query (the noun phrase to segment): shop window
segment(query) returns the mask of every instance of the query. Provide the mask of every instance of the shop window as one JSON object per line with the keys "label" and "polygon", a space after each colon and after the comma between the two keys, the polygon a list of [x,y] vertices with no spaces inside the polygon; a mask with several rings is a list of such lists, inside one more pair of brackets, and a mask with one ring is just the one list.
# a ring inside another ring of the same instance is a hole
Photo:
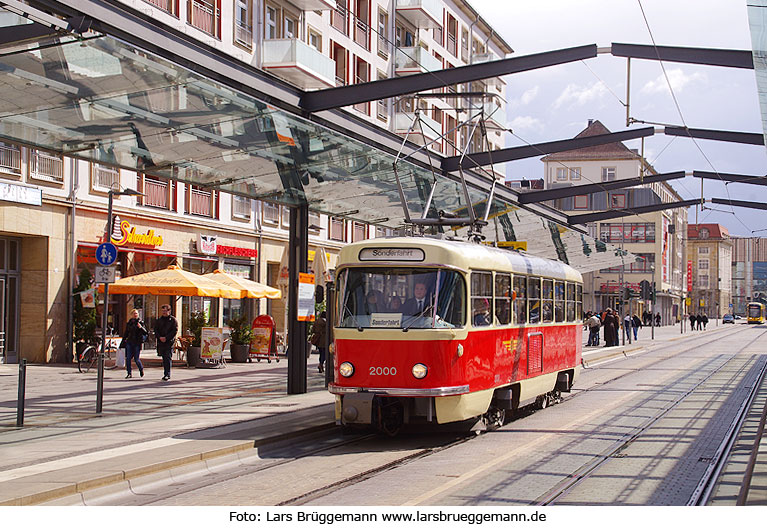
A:
{"label": "shop window", "polygon": [[0,142],[0,173],[1,173],[17,177],[21,177],[21,150],[19,146],[4,142]]}
{"label": "shop window", "polygon": [[35,149],[30,151],[29,170],[29,177],[36,180],[58,183],[63,183],[63,172],[64,164],[62,155],[47,152]]}

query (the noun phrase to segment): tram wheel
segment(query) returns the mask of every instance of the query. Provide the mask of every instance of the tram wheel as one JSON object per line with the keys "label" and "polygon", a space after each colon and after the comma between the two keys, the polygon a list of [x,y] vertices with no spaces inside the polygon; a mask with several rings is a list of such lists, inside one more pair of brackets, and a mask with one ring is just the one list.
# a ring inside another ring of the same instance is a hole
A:
{"label": "tram wheel", "polygon": [[545,409],[549,404],[549,397],[548,393],[543,395],[539,395],[535,401],[535,405],[537,409]]}
{"label": "tram wheel", "polygon": [[488,431],[492,431],[498,429],[503,426],[505,420],[506,410],[502,408],[499,408],[491,406],[485,414],[483,419]]}

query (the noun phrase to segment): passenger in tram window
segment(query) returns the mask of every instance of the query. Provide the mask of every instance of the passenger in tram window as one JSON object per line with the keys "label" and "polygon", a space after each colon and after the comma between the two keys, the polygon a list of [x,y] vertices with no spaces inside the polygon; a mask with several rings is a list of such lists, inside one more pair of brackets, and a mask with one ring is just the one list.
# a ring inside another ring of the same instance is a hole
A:
{"label": "passenger in tram window", "polygon": [[371,290],[366,297],[366,314],[378,313],[386,311],[383,294],[377,290]]}
{"label": "passenger in tram window", "polygon": [[553,318],[552,303],[548,301],[544,301],[543,306],[543,322],[552,322]]}
{"label": "passenger in tram window", "polygon": [[406,315],[420,316],[429,314],[427,313],[431,305],[429,296],[427,298],[427,287],[425,282],[421,281],[417,281],[414,286],[412,297],[405,301],[402,312]]}
{"label": "passenger in tram window", "polygon": [[489,301],[486,299],[474,299],[473,304],[473,322],[474,326],[488,326],[491,324],[490,307]]}
{"label": "passenger in tram window", "polygon": [[398,295],[393,295],[389,302],[389,312],[394,313],[402,313],[402,304],[401,300]]}

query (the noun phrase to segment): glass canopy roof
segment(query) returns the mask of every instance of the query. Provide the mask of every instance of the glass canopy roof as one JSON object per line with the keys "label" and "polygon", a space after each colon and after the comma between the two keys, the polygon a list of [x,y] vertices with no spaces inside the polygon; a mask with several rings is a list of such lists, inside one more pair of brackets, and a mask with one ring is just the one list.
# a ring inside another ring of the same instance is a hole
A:
{"label": "glass canopy roof", "polygon": [[748,14],[752,45],[752,53],[762,119],[762,124],[767,146],[767,0],[751,0],[748,4]]}
{"label": "glass canopy roof", "polygon": [[[0,138],[85,159],[255,198],[290,205],[307,201],[311,210],[392,228],[404,226],[404,214],[394,171],[395,156],[313,121],[278,108],[106,34],[84,39],[65,37],[0,49]],[[618,265],[634,256],[518,206],[494,198],[488,226],[483,231],[488,240],[526,241],[529,253],[564,261],[583,272]],[[420,217],[433,188],[432,213],[439,211],[467,213],[461,183],[406,160],[399,160],[397,170],[411,216]],[[477,216],[483,218],[489,191],[470,187],[469,196]],[[0,25],[18,24],[25,19],[0,11]]]}

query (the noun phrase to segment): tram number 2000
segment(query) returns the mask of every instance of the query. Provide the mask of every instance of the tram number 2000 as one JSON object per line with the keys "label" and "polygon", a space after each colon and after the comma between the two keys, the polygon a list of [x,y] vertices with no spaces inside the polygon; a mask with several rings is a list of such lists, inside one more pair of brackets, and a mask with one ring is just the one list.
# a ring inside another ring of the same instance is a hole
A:
{"label": "tram number 2000", "polygon": [[369,374],[373,376],[378,375],[378,376],[383,375],[396,375],[397,371],[396,367],[369,367]]}

